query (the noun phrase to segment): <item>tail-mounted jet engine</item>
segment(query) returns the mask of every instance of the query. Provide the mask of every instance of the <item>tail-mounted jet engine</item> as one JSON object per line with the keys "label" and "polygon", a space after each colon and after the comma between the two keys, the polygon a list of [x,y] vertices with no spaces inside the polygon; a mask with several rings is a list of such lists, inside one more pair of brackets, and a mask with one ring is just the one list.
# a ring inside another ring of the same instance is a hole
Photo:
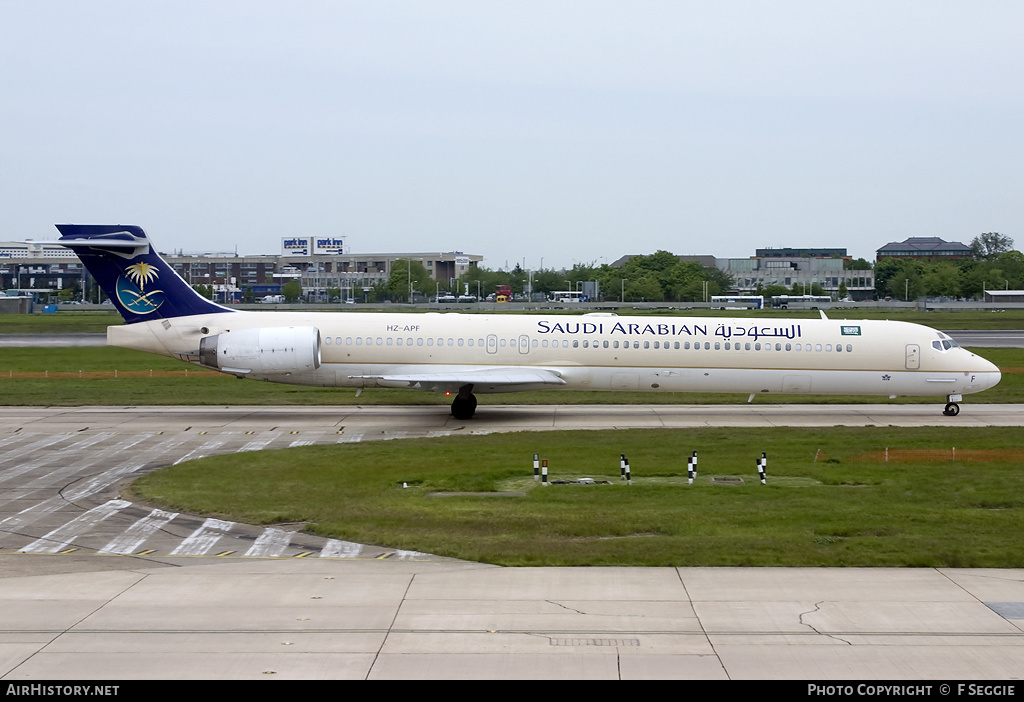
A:
{"label": "tail-mounted jet engine", "polygon": [[200,342],[200,364],[232,374],[261,376],[266,375],[285,375],[309,372],[319,368],[321,361],[321,344],[319,330],[315,327],[268,327],[226,332],[202,338]]}

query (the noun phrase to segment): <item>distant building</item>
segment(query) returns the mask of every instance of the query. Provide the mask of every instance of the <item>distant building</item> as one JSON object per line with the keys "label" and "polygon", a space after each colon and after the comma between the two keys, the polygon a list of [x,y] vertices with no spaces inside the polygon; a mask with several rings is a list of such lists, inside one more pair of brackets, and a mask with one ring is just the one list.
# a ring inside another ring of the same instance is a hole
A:
{"label": "distant building", "polygon": [[1024,302],[1024,290],[984,290],[984,301],[998,303],[1017,303]]}
{"label": "distant building", "polygon": [[887,244],[876,251],[876,261],[885,258],[912,258],[922,260],[953,260],[973,257],[973,252],[970,247],[960,242],[948,242],[936,237],[911,237],[902,242]]}
{"label": "distant building", "polygon": [[[715,268],[717,259],[712,255],[677,255],[678,260],[682,262],[687,262],[691,261],[696,262],[705,268]],[[631,259],[637,256],[636,254],[622,256],[618,259],[610,264],[613,267],[620,268],[624,265]]]}
{"label": "distant building", "polygon": [[[841,249],[770,249],[773,255],[761,257],[718,259],[717,267],[733,277],[735,291],[740,294],[755,294],[756,290],[772,286],[781,286],[801,294],[810,294],[813,285],[819,285],[824,293],[838,299],[842,286],[852,300],[872,299],[874,295],[874,272],[870,270],[848,270],[844,268],[844,256],[834,256],[832,252],[846,252]],[[774,254],[779,251],[828,252],[828,256],[779,256]]]}
{"label": "distant building", "polygon": [[[376,253],[342,253],[340,245],[332,250],[315,242],[303,253],[243,256],[229,253],[213,253],[186,255],[180,252],[161,255],[188,284],[212,286],[219,299],[236,299],[250,287],[256,298],[279,293],[282,285],[292,279],[300,280],[305,293],[325,297],[327,289],[338,288],[348,297],[354,288],[367,288],[390,277],[392,265],[397,261],[411,260],[422,263],[434,280],[447,284],[452,279],[459,278],[484,259],[481,255],[458,252]],[[70,286],[87,292],[95,284],[73,252],[55,242],[0,242],[0,289],[59,290]],[[427,290],[423,294],[433,294],[435,290]]]}
{"label": "distant building", "polygon": [[786,247],[784,248],[757,248],[755,255],[758,258],[837,258],[844,259],[849,258],[846,248],[796,248]]}
{"label": "distant building", "polygon": [[[772,285],[782,286],[799,294],[803,292],[810,293],[813,285],[818,284],[826,294],[838,299],[842,285],[852,300],[872,299],[875,295],[873,270],[844,270],[844,261],[850,260],[846,248],[756,248],[757,256],[746,258],[718,258],[706,255],[678,255],[679,261],[694,261],[706,268],[716,268],[730,275],[735,283],[732,292],[742,295],[756,294],[757,290]],[[625,255],[610,265],[616,267],[624,265],[634,255]]]}
{"label": "distant building", "polygon": [[71,286],[74,282],[83,283],[87,274],[74,252],[67,248],[51,242],[0,242],[0,290],[55,290]]}

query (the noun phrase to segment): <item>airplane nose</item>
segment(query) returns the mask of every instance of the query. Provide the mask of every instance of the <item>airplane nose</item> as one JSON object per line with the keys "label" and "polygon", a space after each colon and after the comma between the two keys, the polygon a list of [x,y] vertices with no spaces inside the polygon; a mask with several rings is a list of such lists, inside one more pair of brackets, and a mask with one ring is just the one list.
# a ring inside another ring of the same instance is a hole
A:
{"label": "airplane nose", "polygon": [[997,366],[988,360],[975,355],[973,367],[971,373],[977,375],[974,384],[981,390],[989,389],[999,383],[1001,379],[1001,372]]}

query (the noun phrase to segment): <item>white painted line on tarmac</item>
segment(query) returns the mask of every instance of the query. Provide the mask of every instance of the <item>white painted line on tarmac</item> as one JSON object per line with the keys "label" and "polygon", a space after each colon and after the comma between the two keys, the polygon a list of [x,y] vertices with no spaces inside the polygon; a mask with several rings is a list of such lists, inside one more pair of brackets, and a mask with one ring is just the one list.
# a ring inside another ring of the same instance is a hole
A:
{"label": "white painted line on tarmac", "polygon": [[54,553],[70,545],[75,538],[85,534],[98,524],[131,504],[127,501],[114,499],[107,502],[86,512],[74,519],[21,549],[20,552],[45,553]]}
{"label": "white painted line on tarmac", "polygon": [[157,509],[154,509],[149,515],[137,521],[116,538],[101,549],[98,553],[105,554],[130,554],[139,549],[146,539],[177,517],[179,513],[172,513]]}
{"label": "white painted line on tarmac", "polygon": [[362,552],[364,548],[363,544],[333,539],[329,539],[321,551],[320,557],[329,558],[354,558],[359,556]]}
{"label": "white painted line on tarmac", "polygon": [[198,448],[193,450],[176,460],[172,465],[176,465],[186,461],[201,458],[211,454],[216,449],[225,443],[225,439],[210,441]]}
{"label": "white painted line on tarmac", "polygon": [[244,555],[247,556],[261,556],[270,557],[279,556],[289,545],[294,533],[274,528],[266,528]]}
{"label": "white painted line on tarmac", "polygon": [[234,522],[220,520],[209,518],[193,534],[187,537],[170,555],[205,555],[215,544],[223,536],[234,526]]}

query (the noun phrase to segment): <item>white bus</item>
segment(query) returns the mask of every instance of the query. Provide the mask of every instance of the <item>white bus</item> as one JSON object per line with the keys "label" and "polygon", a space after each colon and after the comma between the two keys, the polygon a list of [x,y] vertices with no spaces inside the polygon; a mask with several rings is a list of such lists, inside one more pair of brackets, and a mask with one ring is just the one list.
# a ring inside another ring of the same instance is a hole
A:
{"label": "white bus", "polygon": [[549,298],[549,302],[577,303],[585,300],[585,297],[581,291],[552,291]]}
{"label": "white bus", "polygon": [[746,309],[762,309],[764,306],[764,300],[763,296],[746,295],[717,295],[711,297],[712,309],[729,309],[733,310]]}
{"label": "white bus", "polygon": [[771,298],[771,307],[779,309],[818,309],[822,303],[832,303],[832,296],[824,295],[780,295]]}

